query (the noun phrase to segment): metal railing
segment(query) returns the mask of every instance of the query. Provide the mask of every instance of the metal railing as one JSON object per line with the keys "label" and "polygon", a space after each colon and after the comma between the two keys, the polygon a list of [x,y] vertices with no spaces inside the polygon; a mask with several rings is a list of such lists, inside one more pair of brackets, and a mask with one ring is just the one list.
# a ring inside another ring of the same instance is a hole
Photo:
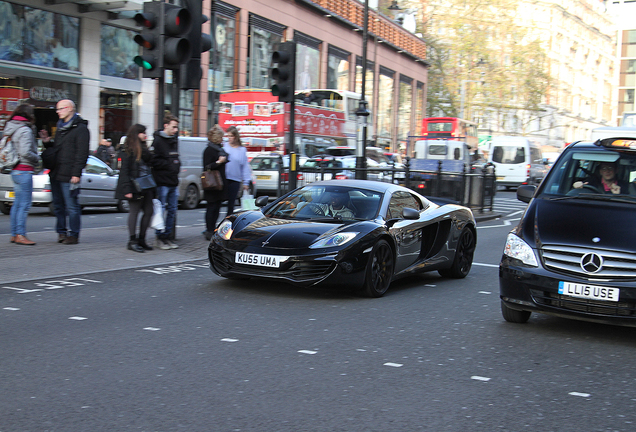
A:
{"label": "metal railing", "polygon": [[[367,180],[372,180],[402,185],[436,201],[440,202],[455,203],[466,206],[481,213],[493,210],[494,198],[496,191],[496,176],[493,164],[473,168],[465,166],[462,172],[453,172],[443,171],[441,160],[436,171],[411,170],[408,157],[403,168],[388,167],[360,168],[331,168],[323,167],[315,168],[299,167],[297,173],[297,188],[318,181],[337,179],[356,179],[356,172],[365,171]],[[288,191],[288,179],[291,174],[288,168],[283,168],[280,163],[278,191],[280,196]]]}

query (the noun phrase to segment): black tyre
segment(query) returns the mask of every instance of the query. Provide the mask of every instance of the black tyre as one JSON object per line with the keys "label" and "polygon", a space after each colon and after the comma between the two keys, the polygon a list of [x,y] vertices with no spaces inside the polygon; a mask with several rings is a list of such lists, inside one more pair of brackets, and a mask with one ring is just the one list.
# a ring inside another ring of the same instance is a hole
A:
{"label": "black tyre", "polygon": [[441,276],[460,279],[466,277],[470,271],[472,264],[476,244],[473,232],[468,228],[464,228],[458,241],[454,259],[451,267],[447,269],[443,269],[438,271]]}
{"label": "black tyre", "polygon": [[6,215],[8,215],[10,214],[11,204],[7,202],[0,202],[0,212]]}
{"label": "black tyre", "polygon": [[199,190],[194,184],[190,184],[186,189],[184,199],[180,206],[184,209],[189,210],[195,209],[199,203]]}
{"label": "black tyre", "polygon": [[371,252],[365,273],[365,278],[363,288],[363,294],[369,297],[378,298],[385,294],[392,280],[394,268],[394,259],[392,249],[386,240],[379,240],[374,246]]}
{"label": "black tyre", "polygon": [[502,315],[505,320],[509,322],[516,323],[526,323],[529,319],[532,313],[528,311],[522,311],[513,309],[509,307],[501,300],[501,307]]}
{"label": "black tyre", "polygon": [[117,210],[120,212],[124,213],[128,213],[130,209],[129,201],[125,199],[123,200],[119,200],[117,204]]}

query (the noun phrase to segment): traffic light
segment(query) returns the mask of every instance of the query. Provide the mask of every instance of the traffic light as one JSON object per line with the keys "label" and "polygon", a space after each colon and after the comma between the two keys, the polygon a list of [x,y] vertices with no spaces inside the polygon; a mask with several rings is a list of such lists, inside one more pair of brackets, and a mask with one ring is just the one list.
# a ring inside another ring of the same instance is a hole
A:
{"label": "traffic light", "polygon": [[144,28],[141,33],[134,36],[134,41],[143,48],[142,55],[135,56],[133,60],[137,65],[143,69],[143,78],[158,78],[162,76],[163,58],[163,45],[161,42],[161,31],[162,27],[160,24],[162,13],[161,2],[146,2],[143,6],[143,13],[137,13],[134,17],[136,24]]}
{"label": "traffic light", "polygon": [[291,41],[281,43],[279,49],[272,54],[272,63],[277,65],[271,69],[271,77],[275,82],[271,88],[272,95],[279,97],[279,101],[286,102],[292,102],[294,98],[295,88],[295,74],[296,52],[296,43]]}
{"label": "traffic light", "polygon": [[208,21],[208,17],[202,13],[202,0],[184,0],[183,2],[190,13],[192,20],[192,26],[190,31],[187,36],[191,49],[191,59],[180,67],[180,82],[179,87],[182,89],[199,89],[202,76],[201,61],[201,53],[205,52],[210,50],[212,44],[210,35],[202,33],[202,25]]}
{"label": "traffic light", "polygon": [[174,70],[179,69],[181,65],[187,63],[191,56],[191,46],[188,38],[192,25],[191,15],[189,10],[175,5],[161,2],[164,9],[163,44],[164,56],[163,54],[164,64],[164,68]]}

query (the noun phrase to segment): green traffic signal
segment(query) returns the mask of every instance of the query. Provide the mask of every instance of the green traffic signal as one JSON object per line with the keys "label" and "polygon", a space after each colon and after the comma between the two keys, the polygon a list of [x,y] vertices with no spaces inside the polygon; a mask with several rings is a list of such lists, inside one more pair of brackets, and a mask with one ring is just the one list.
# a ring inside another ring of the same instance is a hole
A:
{"label": "green traffic signal", "polygon": [[146,57],[142,56],[135,56],[133,60],[134,60],[134,63],[145,70],[152,71],[155,67],[155,66],[152,60]]}

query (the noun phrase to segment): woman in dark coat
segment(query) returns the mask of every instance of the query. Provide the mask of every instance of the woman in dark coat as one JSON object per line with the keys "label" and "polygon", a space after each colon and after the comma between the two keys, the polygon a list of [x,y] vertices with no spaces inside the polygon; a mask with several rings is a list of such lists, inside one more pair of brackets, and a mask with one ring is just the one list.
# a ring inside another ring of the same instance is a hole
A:
{"label": "woman in dark coat", "polygon": [[223,180],[224,186],[223,190],[204,190],[204,197],[207,203],[206,208],[206,229],[203,233],[207,240],[210,240],[214,232],[219,215],[221,204],[227,197],[226,188],[225,165],[228,161],[227,154],[223,149],[221,144],[224,136],[224,131],[217,124],[209,130],[207,136],[209,141],[207,146],[203,153],[203,166],[205,170],[215,170],[219,171]]}
{"label": "woman in dark coat", "polygon": [[[138,191],[132,180],[152,173],[150,163],[152,155],[146,144],[146,127],[136,123],[128,130],[124,144],[120,152],[121,162],[121,167],[115,195],[115,199],[129,199],[130,208],[128,218],[128,226],[130,238],[127,248],[138,253],[154,249],[146,243],[145,238],[153,213],[153,199],[155,195],[155,188]],[[140,211],[143,211],[138,237],[136,233],[137,219]]]}

